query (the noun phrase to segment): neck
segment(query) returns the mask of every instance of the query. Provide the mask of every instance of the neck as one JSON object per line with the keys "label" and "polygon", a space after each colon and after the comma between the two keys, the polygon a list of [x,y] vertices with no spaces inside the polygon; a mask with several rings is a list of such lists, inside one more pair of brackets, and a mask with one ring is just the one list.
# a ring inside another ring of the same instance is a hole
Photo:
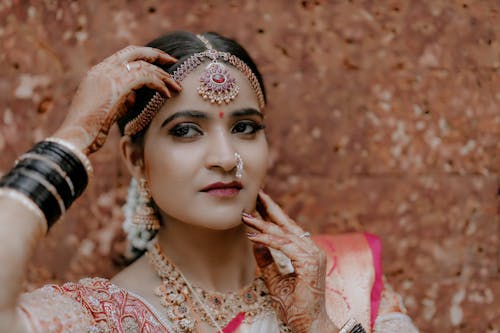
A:
{"label": "neck", "polygon": [[228,230],[213,230],[176,221],[169,220],[165,223],[167,227],[162,228],[158,235],[158,241],[165,254],[191,283],[207,290],[223,292],[236,291],[249,284],[255,277],[256,266],[251,244],[245,234],[245,227],[241,225]]}

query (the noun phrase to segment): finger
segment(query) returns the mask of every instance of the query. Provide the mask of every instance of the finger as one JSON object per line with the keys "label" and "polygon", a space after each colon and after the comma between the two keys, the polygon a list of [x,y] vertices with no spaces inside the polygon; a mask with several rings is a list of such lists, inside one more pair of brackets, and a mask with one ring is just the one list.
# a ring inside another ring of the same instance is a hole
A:
{"label": "finger", "polygon": [[137,90],[143,87],[147,87],[158,92],[163,98],[170,98],[172,94],[171,93],[168,88],[162,80],[152,73],[144,72],[140,76],[135,78],[130,81],[126,88],[128,92],[129,91]]}
{"label": "finger", "polygon": [[[291,265],[294,269],[294,273],[312,286],[320,286],[323,280],[318,279],[325,270],[326,260],[321,257],[321,253],[312,251],[310,253],[302,251],[296,244],[288,240],[276,236],[256,233],[254,234],[249,234],[248,238],[255,244],[279,251],[291,261]],[[279,271],[279,267],[275,264],[273,264],[273,269]]]}
{"label": "finger", "polygon": [[126,108],[129,109],[133,108],[133,107],[135,104],[136,99],[136,95],[134,91],[133,91],[129,94],[128,94],[125,100],[125,104],[124,102]]}
{"label": "finger", "polygon": [[290,259],[296,268],[303,267],[315,263],[319,254],[319,249],[314,246],[306,246],[302,243],[297,243],[292,238],[284,237],[262,233],[250,233],[246,235],[252,242],[264,245],[270,248],[280,251]]}
{"label": "finger", "polygon": [[277,225],[272,223],[266,222],[263,220],[246,213],[242,213],[242,221],[247,225],[254,228],[259,231],[262,232],[269,234],[273,234],[278,236],[282,236],[286,233],[285,232],[282,228]]}
{"label": "finger", "polygon": [[246,235],[252,242],[264,245],[265,246],[281,251],[286,255],[290,253],[291,249],[295,250],[295,254],[301,252],[297,245],[290,239],[285,237],[281,237],[281,236],[262,233],[257,232],[255,233],[250,233]]}
{"label": "finger", "polygon": [[273,264],[274,260],[271,254],[271,253],[267,247],[261,244],[255,243],[253,243],[253,250],[254,254],[257,264],[260,269],[266,268],[268,266]]}
{"label": "finger", "polygon": [[254,256],[265,282],[268,284],[268,289],[272,289],[272,288],[277,282],[282,277],[276,265],[269,249],[263,245],[254,242],[253,247]]}
{"label": "finger", "polygon": [[129,72],[134,73],[135,77],[140,77],[146,72],[153,73],[157,76],[169,87],[176,91],[181,91],[182,89],[181,85],[177,81],[173,79],[171,75],[159,67],[142,60],[132,62],[128,63],[128,67],[124,66]]}
{"label": "finger", "polygon": [[260,197],[261,196],[257,196],[256,206],[256,210],[258,213],[262,218],[267,220],[269,218],[267,214],[265,206]]}
{"label": "finger", "polygon": [[259,197],[263,206],[264,211],[268,216],[271,221],[283,227],[298,236],[302,235],[304,232],[304,230],[289,218],[279,206],[266,194],[261,190],[259,193]]}
{"label": "finger", "polygon": [[141,85],[142,84],[138,85],[133,89],[135,90],[143,86],[145,86],[153,90],[155,90],[159,92],[163,98],[170,98],[172,95],[168,88],[165,85],[163,81],[155,77],[151,77],[150,80],[148,80]]}
{"label": "finger", "polygon": [[114,54],[111,58],[113,62],[114,61],[118,63],[123,63],[135,61],[140,60],[146,61],[150,63],[167,64],[175,63],[178,60],[165,52],[161,50],[149,47],[137,46],[129,46]]}
{"label": "finger", "polygon": [[316,246],[314,244],[307,240],[285,230],[281,227],[275,224],[267,222],[263,220],[245,213],[242,213],[242,220],[246,225],[251,227],[259,231],[259,232],[280,237],[284,237],[288,239],[292,242],[296,244],[303,252],[308,253],[312,252],[311,248]]}
{"label": "finger", "polygon": [[148,47],[150,49],[154,51],[158,52],[158,58],[153,62],[160,64],[170,64],[174,63],[178,61],[178,59],[174,57],[162,50],[154,48]]}

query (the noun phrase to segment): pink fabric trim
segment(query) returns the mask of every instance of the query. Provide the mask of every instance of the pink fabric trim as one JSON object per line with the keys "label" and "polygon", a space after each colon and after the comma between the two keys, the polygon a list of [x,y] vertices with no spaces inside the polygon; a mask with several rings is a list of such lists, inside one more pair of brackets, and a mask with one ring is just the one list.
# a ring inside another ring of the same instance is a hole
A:
{"label": "pink fabric trim", "polygon": [[375,322],[378,312],[381,300],[381,296],[383,288],[382,271],[382,247],[380,239],[376,236],[365,232],[364,235],[370,247],[372,255],[375,275],[370,299],[371,305],[371,323],[372,329]]}
{"label": "pink fabric trim", "polygon": [[223,328],[223,333],[232,333],[236,331],[243,321],[245,317],[245,313],[244,312],[240,312],[231,320],[225,328]]}

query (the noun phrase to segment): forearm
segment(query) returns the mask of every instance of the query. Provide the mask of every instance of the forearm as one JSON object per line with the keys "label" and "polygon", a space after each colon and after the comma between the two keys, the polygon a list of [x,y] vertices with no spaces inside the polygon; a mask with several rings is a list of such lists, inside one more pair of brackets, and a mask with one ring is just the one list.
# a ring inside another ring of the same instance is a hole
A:
{"label": "forearm", "polygon": [[310,332],[311,333],[337,333],[340,331],[339,330],[336,326],[331,320],[326,313],[322,315],[317,319],[317,320],[313,322]]}
{"label": "forearm", "polygon": [[339,331],[335,325],[328,323],[314,323],[312,327],[311,328],[310,333],[338,333]]}
{"label": "forearm", "polygon": [[44,234],[49,226],[56,222],[83,192],[92,173],[92,169],[87,157],[77,150],[71,142],[50,138],[38,143],[20,157],[14,167],[0,179],[0,261],[1,265],[0,276],[0,331],[22,332],[19,317],[16,313],[18,299],[21,292],[28,264],[37,242]]}
{"label": "forearm", "polygon": [[33,254],[33,252],[38,241],[43,235],[45,231],[44,221],[18,201],[4,196],[0,196],[0,261],[1,265],[0,274],[0,319],[0,332],[22,332],[22,326],[16,311],[17,301],[22,291],[23,283],[25,280],[28,263]]}

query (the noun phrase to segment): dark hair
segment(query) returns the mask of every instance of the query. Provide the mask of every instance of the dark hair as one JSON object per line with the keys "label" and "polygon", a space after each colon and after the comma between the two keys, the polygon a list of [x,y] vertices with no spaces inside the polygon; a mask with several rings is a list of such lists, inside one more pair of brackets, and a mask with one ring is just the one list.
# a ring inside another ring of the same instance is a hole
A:
{"label": "dark hair", "polygon": [[[188,58],[195,53],[206,51],[206,48],[202,41],[193,33],[185,31],[176,31],[162,36],[148,43],[147,46],[162,50],[178,59],[178,63],[168,66],[165,65],[159,66],[167,72],[171,74]],[[261,87],[265,101],[266,97],[265,89],[262,77],[256,65],[244,48],[235,41],[214,32],[208,32],[202,34],[212,45],[214,49],[234,55],[246,63],[255,75]],[[130,110],[122,117],[117,121],[121,134],[123,135],[125,126],[129,121],[137,116],[144,108],[156,92],[149,88],[144,87],[136,91],[136,101],[134,107]],[[135,135],[141,137],[145,130]]]}

